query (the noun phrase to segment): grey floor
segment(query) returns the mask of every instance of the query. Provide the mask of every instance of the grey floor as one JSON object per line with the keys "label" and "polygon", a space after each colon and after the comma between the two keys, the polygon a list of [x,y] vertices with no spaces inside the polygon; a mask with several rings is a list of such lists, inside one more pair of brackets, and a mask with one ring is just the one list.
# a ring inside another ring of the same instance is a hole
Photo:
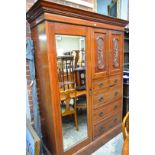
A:
{"label": "grey floor", "polygon": [[[76,130],[75,126],[74,117],[69,117],[63,118],[63,136],[64,150],[71,148],[74,145],[78,143],[87,137],[87,120],[86,113],[84,112],[80,113],[78,113],[78,121],[79,131]],[[124,142],[123,139],[122,132],[105,144],[100,148],[93,153],[91,154],[94,155],[121,155],[121,154],[123,143]]]}
{"label": "grey floor", "polygon": [[121,155],[122,148],[123,146],[123,142],[124,142],[122,133],[119,134],[108,142],[101,147],[92,154],[93,155]]}
{"label": "grey floor", "polygon": [[[122,148],[123,146],[123,141],[124,143],[122,133],[121,133],[119,134],[108,142],[101,147],[93,153],[90,155],[121,155]],[[43,155],[52,155],[49,153],[50,152],[46,150],[45,152],[47,152],[42,154]]]}
{"label": "grey floor", "polygon": [[74,118],[73,116],[69,116],[68,118],[68,116],[64,117],[62,122],[64,123],[62,123],[63,129],[63,140],[64,150],[68,149],[74,145],[79,143],[89,136],[87,134],[87,119],[86,112],[84,111],[78,113],[78,126],[79,130],[77,132],[75,125]]}

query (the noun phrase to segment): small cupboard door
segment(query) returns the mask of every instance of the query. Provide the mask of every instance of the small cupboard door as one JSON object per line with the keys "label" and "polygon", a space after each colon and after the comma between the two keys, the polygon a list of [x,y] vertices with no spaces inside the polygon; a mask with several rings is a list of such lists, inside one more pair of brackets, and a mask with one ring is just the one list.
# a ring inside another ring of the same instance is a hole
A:
{"label": "small cupboard door", "polygon": [[121,73],[123,69],[122,62],[123,64],[123,47],[122,49],[123,45],[123,33],[115,31],[110,31],[110,42],[109,57],[109,73],[110,75],[114,74]]}
{"label": "small cupboard door", "polygon": [[91,56],[92,62],[92,79],[94,79],[107,76],[108,74],[108,59],[107,55],[108,51],[108,31],[101,29],[93,29],[92,36],[93,40]]}

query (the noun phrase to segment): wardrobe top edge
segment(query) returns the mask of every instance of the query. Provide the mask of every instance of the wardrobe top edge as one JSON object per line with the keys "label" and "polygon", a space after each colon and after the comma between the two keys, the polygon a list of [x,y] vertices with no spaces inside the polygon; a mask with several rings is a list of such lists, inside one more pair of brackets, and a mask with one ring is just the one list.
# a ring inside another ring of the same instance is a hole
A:
{"label": "wardrobe top edge", "polygon": [[30,23],[34,20],[41,15],[45,13],[49,13],[59,15],[68,16],[66,17],[71,17],[79,19],[83,19],[85,20],[97,22],[107,24],[119,26],[124,27],[129,23],[128,21],[116,18],[103,15],[93,12],[83,10],[60,4],[55,3],[48,0],[37,0],[39,1],[35,2],[33,6],[27,11],[26,16],[27,21]]}

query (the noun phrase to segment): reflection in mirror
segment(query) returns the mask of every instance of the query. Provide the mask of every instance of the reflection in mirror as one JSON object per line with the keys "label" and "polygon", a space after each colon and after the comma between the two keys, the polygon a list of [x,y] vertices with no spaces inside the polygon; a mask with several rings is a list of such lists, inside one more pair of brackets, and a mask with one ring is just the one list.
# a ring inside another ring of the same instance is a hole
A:
{"label": "reflection in mirror", "polygon": [[87,109],[86,88],[86,72],[85,67],[86,63],[85,59],[86,55],[85,50],[85,37],[79,36],[60,35],[56,35],[56,40],[57,62],[57,69],[59,82],[60,98],[60,104],[62,120],[63,143],[63,146],[65,151],[72,147],[76,145],[87,138],[88,137],[87,130]]}

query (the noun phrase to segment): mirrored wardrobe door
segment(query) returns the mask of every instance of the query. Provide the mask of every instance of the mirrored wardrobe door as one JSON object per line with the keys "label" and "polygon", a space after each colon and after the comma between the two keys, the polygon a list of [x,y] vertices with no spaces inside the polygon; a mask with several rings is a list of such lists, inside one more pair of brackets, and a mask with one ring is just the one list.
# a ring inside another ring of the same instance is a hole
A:
{"label": "mirrored wardrobe door", "polygon": [[87,138],[88,138],[87,112],[87,105],[86,84],[87,86],[86,79],[86,56],[85,41],[85,37],[81,36],[65,35],[57,34],[56,36],[55,34],[56,45],[57,67],[58,80],[59,84],[60,101],[60,105],[62,120],[63,145],[64,151],[67,150],[81,142]]}

